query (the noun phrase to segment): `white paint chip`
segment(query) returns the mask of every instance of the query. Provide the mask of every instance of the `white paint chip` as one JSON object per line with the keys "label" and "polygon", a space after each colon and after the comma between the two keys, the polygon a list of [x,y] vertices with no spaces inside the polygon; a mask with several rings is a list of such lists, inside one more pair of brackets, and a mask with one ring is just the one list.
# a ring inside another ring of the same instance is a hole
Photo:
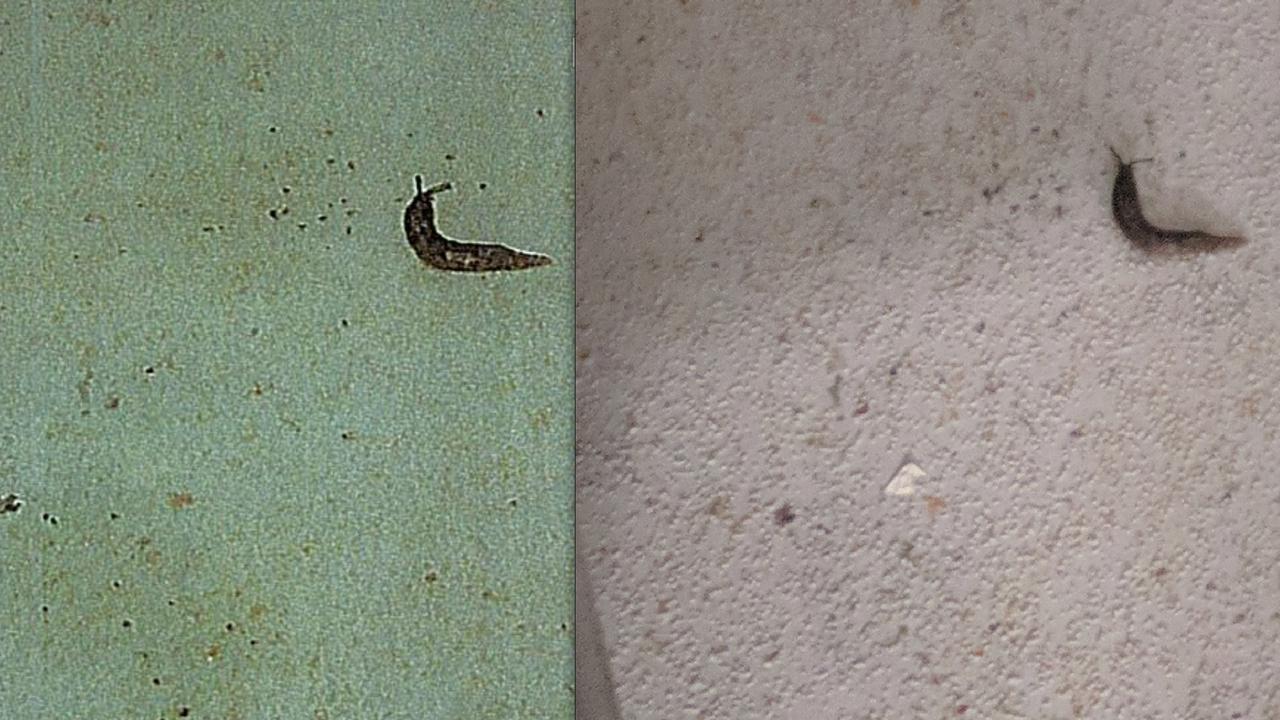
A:
{"label": "white paint chip", "polygon": [[908,462],[902,466],[885,488],[885,494],[900,496],[909,496],[914,494],[916,480],[926,477],[927,473],[916,464]]}

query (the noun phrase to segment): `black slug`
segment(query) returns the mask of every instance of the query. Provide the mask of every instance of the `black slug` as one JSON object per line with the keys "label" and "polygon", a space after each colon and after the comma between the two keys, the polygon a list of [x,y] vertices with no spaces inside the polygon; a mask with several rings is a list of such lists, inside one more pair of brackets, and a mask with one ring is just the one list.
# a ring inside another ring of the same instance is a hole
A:
{"label": "black slug", "polygon": [[524,252],[499,244],[458,242],[444,236],[435,226],[434,195],[453,188],[447,181],[423,189],[421,176],[415,176],[416,194],[404,212],[404,228],[408,242],[420,260],[431,267],[446,271],[465,272],[484,272],[517,270],[549,265],[553,260],[545,255]]}
{"label": "black slug", "polygon": [[1180,251],[1199,252],[1220,250],[1236,247],[1247,241],[1242,236],[1222,236],[1196,230],[1176,230],[1160,228],[1151,224],[1143,214],[1132,166],[1150,159],[1138,160],[1126,163],[1112,147],[1111,152],[1119,164],[1112,195],[1112,208],[1115,222],[1125,236],[1136,246],[1145,251]]}

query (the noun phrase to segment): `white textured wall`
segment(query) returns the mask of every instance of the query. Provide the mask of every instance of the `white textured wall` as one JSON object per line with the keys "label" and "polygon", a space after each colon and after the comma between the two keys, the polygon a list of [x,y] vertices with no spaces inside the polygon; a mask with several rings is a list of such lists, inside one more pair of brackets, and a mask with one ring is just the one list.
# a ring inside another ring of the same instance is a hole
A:
{"label": "white textured wall", "polygon": [[[579,2],[578,125],[579,568],[589,578],[622,718],[1280,718],[1280,454],[1276,389],[1280,384],[1280,280],[1275,208],[1280,206],[1280,7],[1276,2],[975,2],[926,0],[735,3],[689,0],[626,4]],[[1137,174],[1153,216],[1246,231],[1252,243],[1232,253],[1155,261],[1130,249],[1110,221],[1111,143],[1128,156],[1154,156]],[[927,471],[910,496],[886,495],[884,487],[907,459]]]}

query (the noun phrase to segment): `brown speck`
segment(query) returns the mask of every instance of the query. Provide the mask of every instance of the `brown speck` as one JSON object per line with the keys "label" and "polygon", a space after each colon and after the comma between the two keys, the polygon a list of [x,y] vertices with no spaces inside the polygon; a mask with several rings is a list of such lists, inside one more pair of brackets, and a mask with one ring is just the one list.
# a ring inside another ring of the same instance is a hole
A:
{"label": "brown speck", "polygon": [[796,516],[792,508],[789,504],[784,504],[776,509],[773,514],[775,524],[780,527],[789,524],[794,521]]}
{"label": "brown speck", "polygon": [[120,404],[120,398],[117,396],[110,396],[104,403],[104,408],[111,410],[118,409]]}
{"label": "brown speck", "polygon": [[268,608],[266,605],[259,603],[255,603],[250,607],[249,614],[250,620],[255,621],[259,620],[268,613]]}
{"label": "brown speck", "polygon": [[867,402],[862,402],[854,411],[854,415],[857,416],[865,415],[869,410],[869,406]]}
{"label": "brown speck", "polygon": [[940,497],[932,495],[926,495],[924,498],[926,504],[926,508],[931,518],[935,517],[939,513],[946,507],[946,502]]}
{"label": "brown speck", "polygon": [[961,715],[965,714],[968,709],[968,705],[962,705],[957,706],[955,711],[956,715]]}
{"label": "brown speck", "polygon": [[166,503],[173,509],[178,510],[188,508],[194,505],[194,500],[193,495],[189,492],[171,494]]}
{"label": "brown speck", "polygon": [[428,583],[434,583],[439,579],[438,574],[434,571],[429,571],[423,576],[423,580]]}

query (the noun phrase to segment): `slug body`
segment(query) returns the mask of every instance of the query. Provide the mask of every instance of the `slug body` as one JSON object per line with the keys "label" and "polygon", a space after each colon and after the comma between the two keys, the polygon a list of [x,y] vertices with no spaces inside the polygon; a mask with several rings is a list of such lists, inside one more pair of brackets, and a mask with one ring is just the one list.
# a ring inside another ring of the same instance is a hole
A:
{"label": "slug body", "polygon": [[485,272],[519,270],[552,264],[551,258],[544,255],[524,252],[499,244],[459,242],[449,239],[438,231],[435,220],[434,195],[453,188],[447,181],[423,189],[421,176],[415,176],[416,194],[404,212],[404,228],[408,242],[422,263],[441,270],[459,272]]}
{"label": "slug body", "polygon": [[1216,235],[1201,231],[1164,229],[1151,224],[1144,215],[1139,197],[1132,165],[1147,160],[1138,160],[1126,163],[1112,147],[1111,151],[1119,164],[1112,195],[1112,208],[1115,222],[1125,236],[1136,246],[1145,251],[1179,251],[1198,252],[1220,250],[1239,246],[1246,241],[1244,237]]}

